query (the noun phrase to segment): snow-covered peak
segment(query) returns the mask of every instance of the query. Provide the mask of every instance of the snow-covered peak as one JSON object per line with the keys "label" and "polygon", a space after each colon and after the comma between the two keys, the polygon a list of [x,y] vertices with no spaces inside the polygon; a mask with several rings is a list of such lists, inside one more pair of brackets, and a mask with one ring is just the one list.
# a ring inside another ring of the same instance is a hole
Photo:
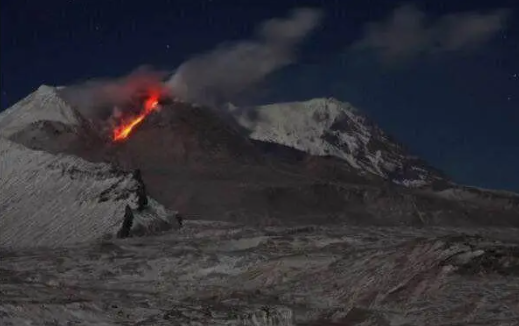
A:
{"label": "snow-covered peak", "polygon": [[333,156],[343,159],[362,174],[371,173],[393,181],[398,184],[409,186],[424,186],[445,178],[441,174],[430,167],[416,157],[411,155],[400,145],[394,141],[357,109],[350,104],[341,102],[333,98],[318,98],[306,101],[271,104],[240,111],[233,111],[238,123],[249,130],[251,138],[258,140],[282,144],[319,156]]}
{"label": "snow-covered peak", "polygon": [[46,152],[32,150],[0,137],[0,247],[13,247],[56,246],[89,241],[116,234],[121,228],[126,216],[127,204],[133,213],[132,229],[141,231],[165,227],[170,225],[169,214],[163,206],[148,197],[148,206],[141,210],[137,209],[139,201],[139,182],[132,174],[116,170],[108,164],[91,163],[73,156],[53,155]]}
{"label": "snow-covered peak", "polygon": [[56,92],[57,88],[45,85],[42,85],[34,92],[0,114],[0,136],[4,137],[8,137],[23,129],[27,126],[35,122],[44,121],[50,121],[59,122],[68,125],[75,126],[80,125],[80,120],[75,110],[62,100]]}
{"label": "snow-covered peak", "polygon": [[[243,115],[239,117],[239,121],[245,126],[256,128],[255,132],[262,131],[281,138],[291,138],[290,134],[295,131],[299,132],[301,136],[305,136],[309,137],[323,131],[323,128],[329,128],[334,122],[338,118],[345,115],[350,119],[358,123],[362,123],[362,117],[356,114],[357,110],[348,103],[342,103],[332,98],[319,98],[306,101],[298,102],[290,102],[270,104],[254,108],[254,113],[258,113],[257,119],[250,119],[251,115]],[[273,123],[271,125],[267,122]]]}

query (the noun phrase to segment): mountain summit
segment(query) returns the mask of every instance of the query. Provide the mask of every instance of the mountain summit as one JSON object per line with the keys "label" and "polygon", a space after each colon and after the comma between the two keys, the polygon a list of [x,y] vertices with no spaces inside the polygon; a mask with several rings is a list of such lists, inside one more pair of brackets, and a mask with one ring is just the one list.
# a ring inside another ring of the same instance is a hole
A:
{"label": "mountain summit", "polygon": [[34,92],[0,114],[0,136],[5,137],[10,137],[32,124],[45,121],[63,124],[69,127],[75,127],[81,124],[80,115],[62,99],[58,96],[57,88],[45,85],[42,85]]}
{"label": "mountain summit", "polygon": [[446,176],[417,157],[408,153],[406,149],[389,136],[374,123],[362,115],[360,111],[348,103],[344,103],[332,98],[320,98],[299,102],[280,103],[256,107],[241,111],[235,110],[235,116],[240,125],[250,131],[250,137],[258,140],[286,145],[314,155],[325,156],[332,156],[342,159],[362,175],[371,174],[376,175],[400,185],[412,187],[422,187],[448,181]]}

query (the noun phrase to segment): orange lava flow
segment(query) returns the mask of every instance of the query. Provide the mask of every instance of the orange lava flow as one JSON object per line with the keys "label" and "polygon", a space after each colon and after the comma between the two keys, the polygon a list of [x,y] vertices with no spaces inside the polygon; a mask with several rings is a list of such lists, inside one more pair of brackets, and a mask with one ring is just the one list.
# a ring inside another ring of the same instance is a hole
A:
{"label": "orange lava flow", "polygon": [[159,96],[155,94],[153,94],[145,101],[143,110],[140,114],[125,121],[119,126],[114,129],[113,134],[113,138],[112,136],[113,141],[121,141],[127,138],[135,127],[141,123],[147,116],[157,108]]}

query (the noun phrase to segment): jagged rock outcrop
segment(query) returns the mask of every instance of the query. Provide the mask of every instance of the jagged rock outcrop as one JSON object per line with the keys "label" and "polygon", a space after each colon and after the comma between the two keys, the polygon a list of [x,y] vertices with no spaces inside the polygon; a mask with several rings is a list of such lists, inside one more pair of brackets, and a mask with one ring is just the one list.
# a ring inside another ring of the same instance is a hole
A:
{"label": "jagged rock outcrop", "polygon": [[133,224],[134,216],[132,211],[129,205],[126,205],[125,208],[124,219],[121,226],[120,230],[117,233],[117,238],[126,238],[130,236],[130,232],[132,228]]}
{"label": "jagged rock outcrop", "polygon": [[140,169],[136,169],[133,174],[133,178],[136,180],[138,184],[136,192],[137,198],[137,210],[141,211],[145,209],[148,204],[148,199],[145,185],[143,180],[142,177]]}

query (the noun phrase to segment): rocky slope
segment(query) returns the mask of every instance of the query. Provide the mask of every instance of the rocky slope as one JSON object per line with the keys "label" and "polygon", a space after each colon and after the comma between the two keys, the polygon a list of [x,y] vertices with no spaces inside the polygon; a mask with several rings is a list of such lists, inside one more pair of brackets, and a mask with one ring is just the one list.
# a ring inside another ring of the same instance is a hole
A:
{"label": "rocky slope", "polygon": [[[132,215],[131,232],[149,233],[170,228],[175,225],[170,220],[171,214],[161,205],[141,192],[142,186],[133,174],[116,170],[108,164],[95,164],[73,156],[53,155],[46,152],[32,150],[0,137],[0,247],[20,248],[41,246],[54,247],[80,242],[86,242],[106,237],[117,236],[127,215]],[[143,201],[148,204],[142,206]]]}

